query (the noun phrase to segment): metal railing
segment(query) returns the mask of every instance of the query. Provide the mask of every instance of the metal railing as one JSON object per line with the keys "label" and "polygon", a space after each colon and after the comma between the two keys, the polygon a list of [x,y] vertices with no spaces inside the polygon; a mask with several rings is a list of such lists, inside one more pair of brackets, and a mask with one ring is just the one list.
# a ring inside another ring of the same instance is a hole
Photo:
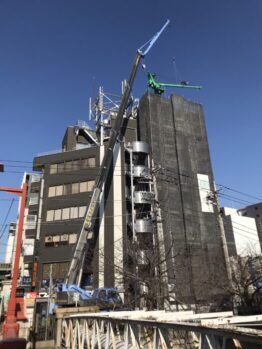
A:
{"label": "metal railing", "polygon": [[[250,344],[257,345],[253,348],[260,348],[262,341],[262,331],[240,327],[231,324],[227,325],[212,324],[212,319],[218,320],[219,316],[227,320],[233,318],[231,312],[220,314],[215,313],[205,314],[194,314],[190,311],[174,313],[167,313],[159,311],[149,312],[137,312],[133,312],[97,313],[75,314],[60,316],[57,320],[56,348],[79,349],[108,348],[146,348],[155,349],[159,348],[216,349],[237,348],[249,348]],[[210,323],[204,325],[200,322],[203,320],[211,319]],[[247,315],[244,322],[249,322]]]}

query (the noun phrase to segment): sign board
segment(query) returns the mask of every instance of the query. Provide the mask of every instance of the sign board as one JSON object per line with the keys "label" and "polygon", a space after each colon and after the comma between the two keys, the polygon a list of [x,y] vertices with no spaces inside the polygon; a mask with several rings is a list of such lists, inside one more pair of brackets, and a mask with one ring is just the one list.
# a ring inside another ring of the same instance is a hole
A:
{"label": "sign board", "polygon": [[33,299],[37,298],[37,292],[26,292],[25,295],[25,299]]}
{"label": "sign board", "polygon": [[31,276],[23,276],[22,279],[22,285],[31,285],[32,280]]}

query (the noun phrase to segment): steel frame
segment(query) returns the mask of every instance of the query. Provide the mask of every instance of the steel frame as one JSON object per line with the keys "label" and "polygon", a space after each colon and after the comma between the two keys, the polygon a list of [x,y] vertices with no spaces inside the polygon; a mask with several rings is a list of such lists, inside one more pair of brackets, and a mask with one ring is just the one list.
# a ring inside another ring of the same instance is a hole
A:
{"label": "steel frame", "polygon": [[241,349],[244,342],[246,346],[248,343],[262,344],[262,331],[236,327],[231,325],[212,327],[205,326],[191,322],[173,322],[169,320],[163,321],[121,318],[121,313],[119,313],[119,317],[115,316],[101,314],[79,314],[66,316],[57,324],[62,327],[59,331],[60,335],[57,339],[56,347],[70,349],[117,349],[142,348],[155,349],[160,348],[167,349],[171,348],[202,349],[226,349],[230,342],[230,348],[234,348]]}

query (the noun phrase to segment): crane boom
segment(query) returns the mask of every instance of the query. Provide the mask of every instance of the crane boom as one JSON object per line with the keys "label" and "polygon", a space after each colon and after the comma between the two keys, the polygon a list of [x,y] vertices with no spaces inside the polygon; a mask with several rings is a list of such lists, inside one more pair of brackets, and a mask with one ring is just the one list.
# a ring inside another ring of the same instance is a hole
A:
{"label": "crane boom", "polygon": [[[114,150],[116,143],[122,139],[123,133],[124,114],[129,102],[130,95],[139,64],[141,60],[149,51],[158,38],[169,23],[171,21],[167,20],[165,24],[161,29],[150,41],[137,50],[128,80],[126,84],[125,88],[118,111],[114,125],[111,130],[111,134],[107,145],[105,153],[95,185],[89,206],[87,210],[83,226],[80,233],[76,246],[73,257],[71,261],[66,279],[66,284],[72,284],[76,282],[80,285],[81,277],[81,270],[84,262],[87,244],[88,233],[93,231],[95,220],[100,204],[100,200],[103,187],[107,179],[113,157]],[[144,52],[140,49],[146,45],[149,45]]]}
{"label": "crane boom", "polygon": [[180,84],[166,83],[157,82],[155,79],[155,74],[148,72],[148,86],[152,88],[154,90],[155,94],[161,95],[164,91],[164,87],[184,88],[191,89],[202,89],[202,86],[194,85],[190,85],[186,82],[181,82]]}

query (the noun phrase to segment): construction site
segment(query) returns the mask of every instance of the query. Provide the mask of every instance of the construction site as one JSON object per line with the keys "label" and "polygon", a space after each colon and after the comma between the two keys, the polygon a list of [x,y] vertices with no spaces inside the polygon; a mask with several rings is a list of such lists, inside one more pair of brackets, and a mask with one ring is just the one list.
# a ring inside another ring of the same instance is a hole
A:
{"label": "construction site", "polygon": [[[178,83],[159,83],[156,75],[142,65],[143,60],[161,37],[169,23],[168,19],[161,29],[144,45],[136,51],[128,79],[122,82],[122,93],[118,95],[99,88],[98,95],[89,101],[89,119],[68,126],[61,141],[61,149],[35,155],[31,172],[26,172],[23,177],[21,188],[0,187],[0,191],[18,195],[20,199],[18,220],[10,227],[5,262],[1,264],[2,300],[2,339],[0,348],[67,348],[73,349],[96,348],[182,348],[217,349],[236,348],[251,349],[262,348],[262,262],[259,232],[256,243],[256,253],[252,260],[247,261],[247,254],[240,259],[231,228],[218,203],[218,192],[215,186],[203,105],[181,96],[179,92],[186,89],[199,90],[201,86],[182,81]],[[147,71],[146,92],[137,99],[132,90],[138,68]],[[247,264],[249,284],[237,292],[240,287],[235,273]]]}

